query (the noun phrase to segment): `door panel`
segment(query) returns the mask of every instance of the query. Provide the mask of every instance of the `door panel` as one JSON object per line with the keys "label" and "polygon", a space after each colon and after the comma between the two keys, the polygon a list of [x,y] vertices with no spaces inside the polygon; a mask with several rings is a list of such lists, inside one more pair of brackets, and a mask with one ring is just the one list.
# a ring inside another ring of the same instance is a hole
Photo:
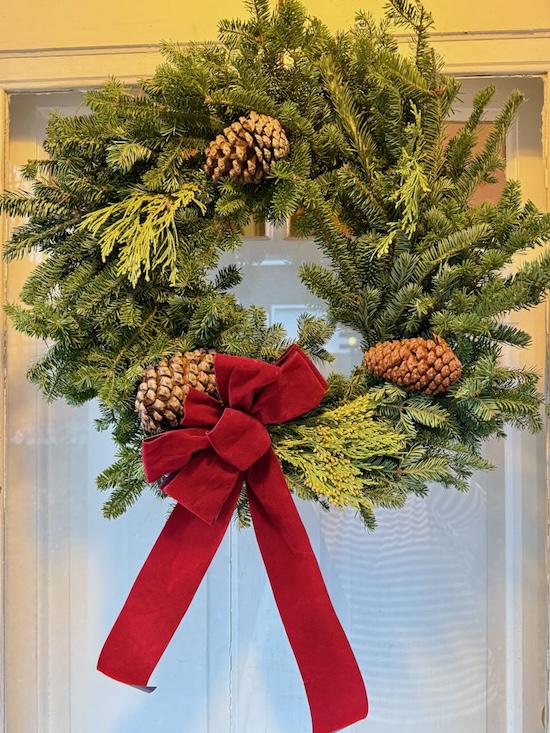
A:
{"label": "door panel", "polygon": [[[96,657],[134,578],[165,521],[168,505],[146,495],[123,517],[111,523],[101,518],[102,497],[94,488],[94,477],[113,459],[109,437],[93,431],[94,405],[75,410],[58,403],[48,406],[24,378],[25,368],[42,347],[8,328],[6,539],[7,733],[301,733],[310,728],[303,687],[268,585],[252,531],[230,529],[190,610],[153,677],[158,691],[148,696],[107,679],[95,671]],[[487,456],[498,465],[493,473],[476,475],[467,494],[433,488],[427,500],[412,499],[399,512],[379,511],[377,532],[368,534],[352,512],[320,512],[312,504],[298,503],[336,608],[361,665],[371,700],[370,718],[348,729],[358,733],[534,733],[545,730],[540,718],[546,698],[546,465],[544,436],[528,436],[511,431],[507,440],[487,446]],[[285,231],[266,228],[245,241],[236,258],[244,269],[245,281],[238,294],[244,303],[263,304],[271,320],[285,323],[293,333],[297,313],[321,307],[298,282],[296,267],[319,256],[312,243],[286,237]],[[526,196],[545,206],[540,127],[543,94],[541,79],[498,80],[500,98],[515,85],[524,88],[529,99],[507,144],[508,173],[521,178]],[[53,106],[72,114],[81,97],[70,95],[12,95],[10,156],[15,187],[18,165],[39,153],[47,110]],[[543,308],[513,318],[534,334],[534,348],[519,355],[512,351],[504,357],[543,367],[546,343]],[[361,359],[351,332],[341,330],[331,341],[338,371],[347,371]],[[8,300],[14,300],[33,262],[11,264],[8,271]],[[465,81],[464,110],[476,89],[488,80]]]}

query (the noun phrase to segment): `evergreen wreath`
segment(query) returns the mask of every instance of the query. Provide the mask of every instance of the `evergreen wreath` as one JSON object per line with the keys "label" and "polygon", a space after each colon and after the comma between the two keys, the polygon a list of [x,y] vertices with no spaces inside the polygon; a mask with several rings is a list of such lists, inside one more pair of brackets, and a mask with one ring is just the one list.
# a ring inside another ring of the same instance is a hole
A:
{"label": "evergreen wreath", "polygon": [[[295,0],[284,0],[272,11],[267,0],[248,0],[249,20],[220,22],[218,44],[162,47],[165,62],[136,90],[113,79],[85,96],[90,113],[72,117],[50,116],[45,146],[50,159],[29,161],[22,171],[32,190],[3,193],[0,206],[9,215],[28,218],[5,247],[8,262],[34,251],[45,255],[26,282],[17,303],[5,308],[18,330],[46,341],[46,350],[27,373],[48,399],[64,398],[72,406],[97,398],[102,412],[96,427],[111,431],[118,450],[116,462],[98,477],[98,488],[111,491],[103,513],[115,518],[133,504],[146,486],[139,448],[146,432],[135,415],[135,392],[151,370],[208,350],[274,362],[291,343],[279,324],[268,325],[262,308],[242,306],[232,292],[241,277],[237,267],[217,265],[222,253],[240,246],[243,227],[252,219],[280,223],[293,216],[296,233],[313,238],[326,257],[326,265],[303,264],[300,275],[307,288],[327,303],[327,318],[300,317],[297,342],[314,361],[331,361],[324,345],[338,323],[357,331],[370,358],[348,376],[332,374],[321,407],[296,420],[269,428],[275,450],[292,491],[326,506],[355,506],[368,527],[375,527],[375,507],[401,507],[410,493],[424,495],[429,481],[464,490],[473,471],[491,467],[480,453],[485,439],[503,435],[506,424],[535,431],[542,428],[536,370],[506,367],[498,360],[503,346],[527,347],[530,335],[502,320],[509,312],[538,305],[550,285],[550,253],[541,247],[550,239],[550,216],[521,200],[520,183],[508,180],[498,203],[471,204],[472,194],[504,165],[499,150],[523,97],[516,91],[504,104],[481,151],[475,152],[479,123],[495,91],[491,86],[477,93],[470,118],[453,137],[445,125],[461,87],[458,80],[442,73],[442,62],[429,44],[430,15],[417,0],[390,0],[381,24],[361,12],[349,32],[334,35]],[[441,358],[437,371],[452,362],[455,376],[440,389],[423,390],[422,375]],[[400,54],[394,31],[404,28],[412,34],[412,53]],[[237,508],[241,524],[249,522],[245,491]],[[518,266],[516,256],[537,247],[542,253]]]}

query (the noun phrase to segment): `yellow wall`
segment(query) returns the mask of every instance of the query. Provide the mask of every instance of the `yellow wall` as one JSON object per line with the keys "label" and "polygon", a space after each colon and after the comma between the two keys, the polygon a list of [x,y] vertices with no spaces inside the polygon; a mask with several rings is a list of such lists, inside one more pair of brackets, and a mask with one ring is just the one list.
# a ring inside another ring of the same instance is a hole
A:
{"label": "yellow wall", "polygon": [[[51,3],[40,0],[28,0],[24,3],[4,0],[0,14],[0,52],[13,49],[61,48],[155,43],[162,39],[171,40],[202,40],[215,38],[217,21],[223,17],[245,16],[241,2],[222,3],[218,0],[163,0],[157,3],[146,0],[99,0],[77,3],[73,0],[57,0]],[[515,0],[425,0],[425,6],[433,12],[437,31],[550,29],[550,0],[528,0],[522,3]],[[306,0],[305,4],[311,13],[318,16],[333,28],[345,28],[350,24],[357,9],[369,9],[379,14],[384,0]]]}
{"label": "yellow wall", "polygon": [[[435,23],[434,30],[440,32],[448,32],[506,30],[542,29],[550,29],[550,0],[526,0],[522,3],[515,0],[424,0],[425,7],[432,12]],[[341,2],[337,0],[309,0],[306,6],[333,28],[346,28],[353,20],[355,10],[364,8],[380,16],[384,3],[380,0],[369,0],[355,3],[348,0]]]}

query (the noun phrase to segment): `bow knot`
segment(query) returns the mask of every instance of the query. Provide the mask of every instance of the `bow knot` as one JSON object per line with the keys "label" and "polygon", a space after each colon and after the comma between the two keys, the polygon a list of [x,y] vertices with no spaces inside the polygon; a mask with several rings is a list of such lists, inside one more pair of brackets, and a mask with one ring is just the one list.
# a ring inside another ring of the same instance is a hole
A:
{"label": "bow knot", "polygon": [[239,471],[245,471],[264,455],[271,445],[271,439],[265,427],[260,421],[245,413],[231,408],[226,408],[213,429],[207,432],[208,441],[218,456]]}

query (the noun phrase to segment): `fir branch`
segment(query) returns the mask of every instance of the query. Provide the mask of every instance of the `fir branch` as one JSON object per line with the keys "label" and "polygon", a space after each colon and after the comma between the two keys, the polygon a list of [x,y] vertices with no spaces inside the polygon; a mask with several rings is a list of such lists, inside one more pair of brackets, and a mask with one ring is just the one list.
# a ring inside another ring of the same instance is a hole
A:
{"label": "fir branch", "polygon": [[329,93],[336,112],[345,132],[348,137],[365,173],[370,176],[375,160],[375,147],[368,129],[355,103],[348,87],[336,70],[328,56],[320,61],[320,67],[328,93]]}

